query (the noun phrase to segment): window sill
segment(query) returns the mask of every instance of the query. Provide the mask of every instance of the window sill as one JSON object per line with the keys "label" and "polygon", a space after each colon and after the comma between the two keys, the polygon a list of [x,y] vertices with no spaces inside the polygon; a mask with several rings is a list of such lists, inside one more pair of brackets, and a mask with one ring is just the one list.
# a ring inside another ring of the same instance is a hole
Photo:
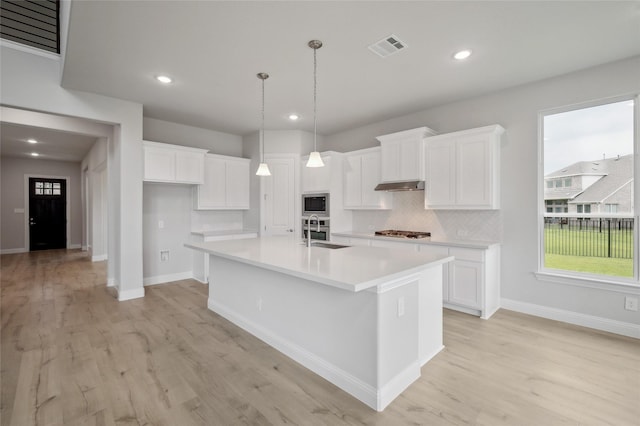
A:
{"label": "window sill", "polygon": [[571,275],[549,270],[545,271],[533,272],[538,280],[543,281],[596,289],[622,293],[627,294],[635,294],[640,295],[640,282],[631,278],[627,279],[621,278],[617,280],[607,280],[600,278],[584,276]]}

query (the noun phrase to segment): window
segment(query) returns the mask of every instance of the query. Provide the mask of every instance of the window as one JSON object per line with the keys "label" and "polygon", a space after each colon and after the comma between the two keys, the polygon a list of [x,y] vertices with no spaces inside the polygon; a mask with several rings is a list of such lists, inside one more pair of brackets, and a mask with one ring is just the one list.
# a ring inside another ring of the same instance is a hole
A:
{"label": "window", "polygon": [[35,194],[40,195],[61,196],[61,183],[57,182],[49,182],[35,181]]}
{"label": "window", "polygon": [[578,204],[577,207],[577,213],[591,213],[591,205],[587,204]]}
{"label": "window", "polygon": [[[541,271],[551,273],[555,271],[578,278],[591,277],[604,282],[619,281],[640,284],[639,279],[637,259],[638,224],[634,221],[633,194],[637,193],[640,182],[634,181],[634,173],[639,167],[633,155],[638,148],[638,141],[634,140],[634,111],[637,106],[636,98],[568,110],[558,110],[541,115],[543,166],[541,177],[543,187],[542,214],[540,264]],[[566,200],[558,200],[561,195]]]}

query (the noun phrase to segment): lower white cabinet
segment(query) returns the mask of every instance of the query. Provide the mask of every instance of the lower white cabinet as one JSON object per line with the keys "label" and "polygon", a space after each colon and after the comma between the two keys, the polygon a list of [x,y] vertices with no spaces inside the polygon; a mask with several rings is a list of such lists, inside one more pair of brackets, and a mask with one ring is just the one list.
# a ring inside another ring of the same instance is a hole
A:
{"label": "lower white cabinet", "polygon": [[[209,274],[209,254],[193,250],[193,278],[203,283],[208,284]],[[236,239],[240,239],[257,238],[257,233],[240,233],[234,234],[233,231],[228,231],[232,233],[222,235],[218,233],[215,235],[192,234],[192,242],[199,242],[222,241]]]}
{"label": "lower white cabinet", "polygon": [[482,319],[487,319],[499,309],[500,303],[500,246],[495,244],[483,249],[437,246],[427,245],[421,244],[418,250],[438,254],[454,256],[454,260],[448,264],[445,272],[443,286],[443,297],[444,307],[480,316]]}
{"label": "lower white cabinet", "polygon": [[212,154],[206,154],[204,162],[204,183],[195,188],[195,208],[199,210],[235,210],[250,209],[250,159]]}
{"label": "lower white cabinet", "polygon": [[393,241],[362,236],[332,235],[331,242],[348,245],[369,245],[373,247],[383,247],[417,251],[443,256],[453,256],[454,260],[443,267],[443,307],[479,316],[486,320],[500,308],[500,245],[496,244],[480,248],[474,248],[402,241]]}

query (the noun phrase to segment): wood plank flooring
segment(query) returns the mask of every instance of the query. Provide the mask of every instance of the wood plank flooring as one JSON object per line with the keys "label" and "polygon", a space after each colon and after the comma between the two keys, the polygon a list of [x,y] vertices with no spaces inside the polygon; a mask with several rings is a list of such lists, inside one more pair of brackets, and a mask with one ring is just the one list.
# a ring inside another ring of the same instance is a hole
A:
{"label": "wood plank flooring", "polygon": [[146,288],[146,298],[118,303],[112,290],[106,288],[105,262],[91,263],[84,252],[63,250],[1,256],[1,424],[9,426],[48,425],[445,425],[640,425],[640,341],[502,310],[489,321],[445,309],[444,320],[446,348],[422,369],[422,377],[380,414],[207,309],[207,287],[191,279]]}

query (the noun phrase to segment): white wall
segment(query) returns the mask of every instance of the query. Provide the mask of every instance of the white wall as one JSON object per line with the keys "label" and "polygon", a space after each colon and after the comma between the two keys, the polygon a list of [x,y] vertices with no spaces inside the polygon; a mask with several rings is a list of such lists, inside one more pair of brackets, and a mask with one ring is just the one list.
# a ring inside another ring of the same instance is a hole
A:
{"label": "white wall", "polygon": [[[56,161],[37,159],[10,157],[0,157],[1,184],[0,201],[0,217],[1,221],[0,230],[0,252],[14,252],[29,251],[29,242],[25,239],[26,215],[29,200],[25,196],[25,175],[69,178],[67,190],[67,200],[70,215],[67,219],[70,239],[67,243],[68,247],[80,248],[82,240],[81,168],[80,162]],[[25,213],[15,213],[15,209],[25,209]]]}
{"label": "white wall", "polygon": [[83,184],[82,188],[83,200],[85,212],[83,226],[85,227],[84,244],[90,252],[93,261],[107,260],[108,256],[108,160],[108,138],[99,138],[82,161]]}
{"label": "white wall", "polygon": [[[534,273],[537,269],[538,255],[538,134],[538,114],[542,110],[625,94],[640,93],[640,56],[630,59],[597,67],[471,99],[421,111],[326,137],[322,146],[323,150],[349,151],[376,145],[375,136],[425,125],[441,133],[500,123],[506,130],[501,150],[502,236],[502,297],[522,307],[549,312],[572,312],[603,323],[640,325],[640,313],[624,310],[624,296],[638,293],[637,289],[614,291],[537,280]],[[640,175],[640,161],[636,161],[636,175]],[[354,214],[354,223],[360,219]]]}
{"label": "white wall", "polygon": [[[168,276],[183,273],[190,274],[192,267],[192,250],[185,248],[184,244],[190,240],[190,230],[191,212],[193,208],[192,195],[192,185],[144,183],[143,210],[143,275],[146,281],[153,277]],[[170,250],[169,262],[160,262],[160,250]],[[163,228],[158,224],[161,220]]]}
{"label": "white wall", "polygon": [[155,119],[145,117],[143,120],[143,134],[144,140],[167,143],[198,148],[207,149],[212,153],[232,156],[241,157],[243,153],[243,143],[242,136],[221,132]]}
{"label": "white wall", "polygon": [[142,105],[130,102],[87,93],[68,90],[60,86],[61,76],[60,61],[55,58],[36,55],[0,46],[0,82],[1,88],[0,103],[6,106],[79,118],[110,124],[115,130],[108,144],[109,166],[109,280],[117,288],[119,301],[144,296],[142,281],[142,179]]}

